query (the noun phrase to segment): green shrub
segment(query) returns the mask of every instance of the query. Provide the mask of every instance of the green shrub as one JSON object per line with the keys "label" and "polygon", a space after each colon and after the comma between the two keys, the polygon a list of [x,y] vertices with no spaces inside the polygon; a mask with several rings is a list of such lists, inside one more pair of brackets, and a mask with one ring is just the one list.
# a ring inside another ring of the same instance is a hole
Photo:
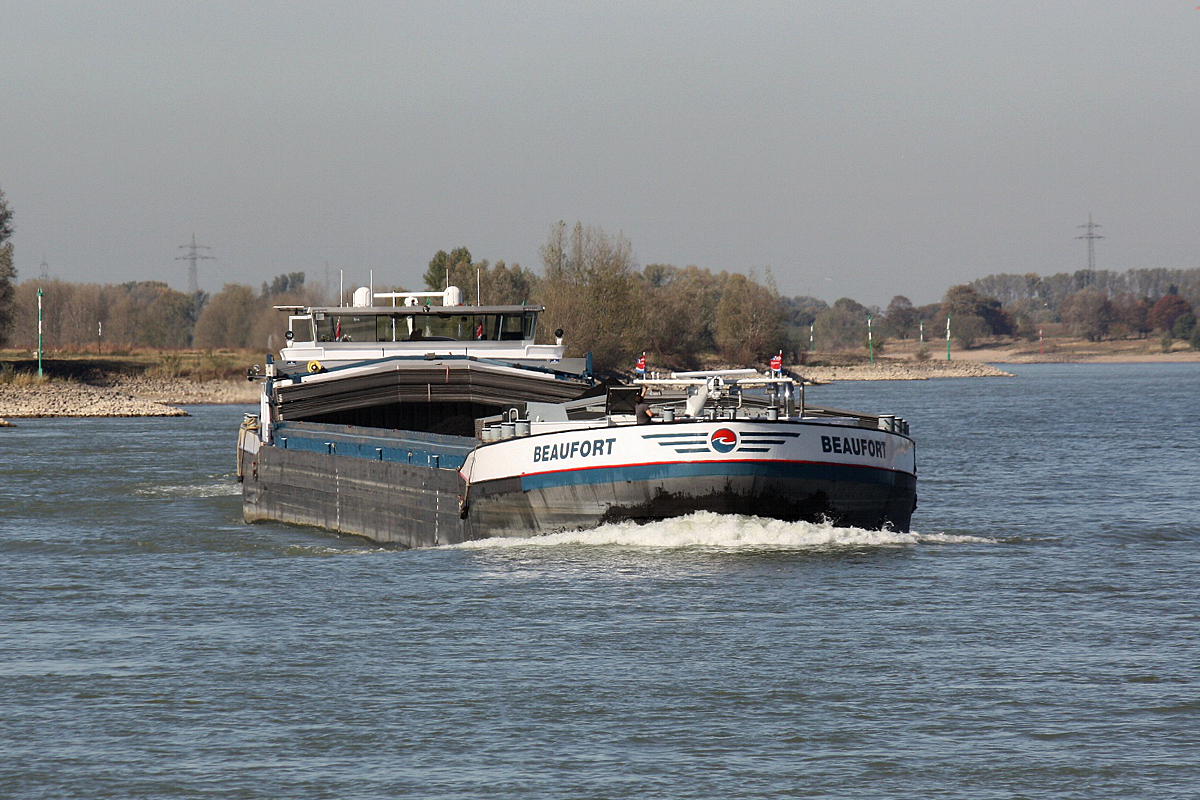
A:
{"label": "green shrub", "polygon": [[0,384],[12,386],[30,386],[39,385],[47,382],[49,378],[45,376],[39,376],[34,372],[17,371],[12,363],[6,362],[0,364]]}
{"label": "green shrub", "polygon": [[183,358],[180,354],[166,353],[160,356],[159,363],[152,371],[160,377],[173,379],[177,377],[181,374]]}

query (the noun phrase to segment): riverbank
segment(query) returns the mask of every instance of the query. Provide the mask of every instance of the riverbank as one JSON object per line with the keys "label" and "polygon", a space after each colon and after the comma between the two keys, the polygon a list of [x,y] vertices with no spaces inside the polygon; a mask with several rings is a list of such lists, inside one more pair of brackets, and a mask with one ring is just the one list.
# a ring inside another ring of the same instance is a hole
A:
{"label": "riverbank", "polygon": [[836,366],[798,366],[791,369],[793,373],[812,383],[825,383],[844,381],[924,380],[944,378],[1014,377],[1010,374],[991,364],[976,361],[894,360],[878,359],[876,363]]}
{"label": "riverbank", "polygon": [[[1169,350],[1164,353],[1160,339],[1124,339],[1089,342],[1085,339],[1057,337],[1040,342],[997,337],[980,343],[971,349],[952,348],[953,362],[972,361],[996,364],[1051,363],[1200,363],[1200,350],[1194,350],[1183,341],[1175,341]],[[917,343],[909,341],[888,341],[886,353],[889,359],[915,359]],[[945,361],[945,346],[938,347],[927,343],[926,348],[930,361]]]}
{"label": "riverbank", "polygon": [[[187,416],[179,405],[253,403],[258,400],[259,384],[241,379],[203,381],[124,375],[111,375],[94,383],[57,379],[0,383],[0,425],[11,419],[47,417],[96,417]],[[808,381],[823,383],[844,380],[923,380],[932,378],[1005,376],[1009,374],[988,364],[973,362],[880,362],[874,365],[799,367],[794,370]]]}
{"label": "riverbank", "polygon": [[118,376],[96,384],[57,379],[6,383],[0,383],[0,425],[10,419],[45,417],[102,417],[187,416],[186,412],[177,405],[251,403],[257,400],[259,385],[242,380],[193,381],[184,379],[168,379],[137,376]]}
{"label": "riverbank", "polygon": [[[111,375],[95,383],[58,379],[0,383],[0,426],[7,419],[50,417],[100,417],[187,416],[180,405],[254,403],[258,400],[259,384],[241,379],[203,381],[124,375]],[[1009,374],[988,364],[973,362],[881,362],[873,365],[798,367],[794,371],[813,383],[827,383],[842,380],[922,380],[934,378],[1005,376]]]}
{"label": "riverbank", "polygon": [[[186,416],[180,405],[252,403],[258,400],[259,384],[226,374],[218,379],[200,379],[195,375],[164,377],[154,372],[164,359],[160,358],[58,358],[47,371],[53,376],[43,381],[32,378],[32,362],[6,361],[10,380],[0,378],[0,428],[7,418],[58,417]],[[1041,345],[1008,340],[985,344],[970,350],[954,349],[951,361],[935,357],[917,359],[913,342],[888,342],[888,354],[870,365],[865,357],[842,354],[816,354],[823,359],[814,364],[787,365],[789,372],[813,383],[870,380],[916,380],[1012,376],[998,365],[1009,363],[1154,363],[1200,362],[1200,352],[1180,347],[1164,354],[1157,343],[1146,340],[1093,343],[1055,340]]]}

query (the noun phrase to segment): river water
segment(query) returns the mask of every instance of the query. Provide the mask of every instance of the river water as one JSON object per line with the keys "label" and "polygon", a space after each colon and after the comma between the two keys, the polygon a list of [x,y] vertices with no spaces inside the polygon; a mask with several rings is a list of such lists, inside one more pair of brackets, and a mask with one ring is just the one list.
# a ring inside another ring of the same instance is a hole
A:
{"label": "river water", "polygon": [[405,553],[294,526],[243,524],[231,467],[241,407],[195,407],[187,419],[25,420],[0,434],[0,798],[538,798],[919,797],[1192,798],[1200,794],[1200,365],[1017,365],[1015,378],[847,384],[809,389],[810,402],[903,415],[919,441],[920,501],[912,535],[705,515],[654,525]]}

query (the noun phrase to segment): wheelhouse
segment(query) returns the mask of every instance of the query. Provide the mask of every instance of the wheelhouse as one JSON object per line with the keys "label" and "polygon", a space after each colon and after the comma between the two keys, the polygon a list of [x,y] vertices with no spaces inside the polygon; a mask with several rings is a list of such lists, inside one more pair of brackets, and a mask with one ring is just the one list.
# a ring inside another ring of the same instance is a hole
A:
{"label": "wheelhouse", "polygon": [[536,344],[538,318],[543,306],[521,305],[471,306],[460,304],[461,292],[454,286],[443,292],[400,292],[374,293],[364,287],[355,290],[351,306],[275,306],[288,315],[287,344],[281,348],[277,374],[312,372],[394,358],[450,357],[499,360],[526,366],[540,366],[579,374],[588,369],[585,359],[564,359],[566,347],[557,331],[555,344]]}
{"label": "wheelhouse", "polygon": [[406,307],[331,307],[306,309],[307,313],[289,314],[289,328],[293,345],[308,343],[387,343],[429,341],[452,342],[517,341],[531,342],[535,339],[538,314],[542,307],[513,306],[503,307],[482,307],[410,306]]}

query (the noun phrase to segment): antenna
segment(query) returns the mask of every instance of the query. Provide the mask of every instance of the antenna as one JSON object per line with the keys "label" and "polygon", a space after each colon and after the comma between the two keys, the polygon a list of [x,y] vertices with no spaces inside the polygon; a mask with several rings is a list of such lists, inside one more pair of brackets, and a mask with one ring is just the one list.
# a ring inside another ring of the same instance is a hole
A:
{"label": "antenna", "polygon": [[49,279],[49,265],[44,255],[40,265],[40,273],[39,278],[44,281]]}
{"label": "antenna", "polygon": [[196,260],[215,260],[215,257],[208,255],[202,255],[197,253],[198,249],[212,250],[210,247],[196,244],[195,236],[193,232],[192,237],[191,244],[179,246],[180,249],[184,249],[189,251],[187,255],[178,257],[175,260],[185,260],[190,262],[188,274],[188,291],[189,295],[194,297],[198,292],[197,267]]}
{"label": "antenna", "polygon": [[1106,238],[1094,233],[1094,229],[1101,227],[1101,226],[1092,222],[1091,212],[1089,212],[1088,221],[1086,225],[1076,226],[1087,229],[1087,234],[1075,237],[1077,239],[1083,239],[1087,240],[1088,246],[1088,270],[1094,272],[1095,266],[1094,240]]}

